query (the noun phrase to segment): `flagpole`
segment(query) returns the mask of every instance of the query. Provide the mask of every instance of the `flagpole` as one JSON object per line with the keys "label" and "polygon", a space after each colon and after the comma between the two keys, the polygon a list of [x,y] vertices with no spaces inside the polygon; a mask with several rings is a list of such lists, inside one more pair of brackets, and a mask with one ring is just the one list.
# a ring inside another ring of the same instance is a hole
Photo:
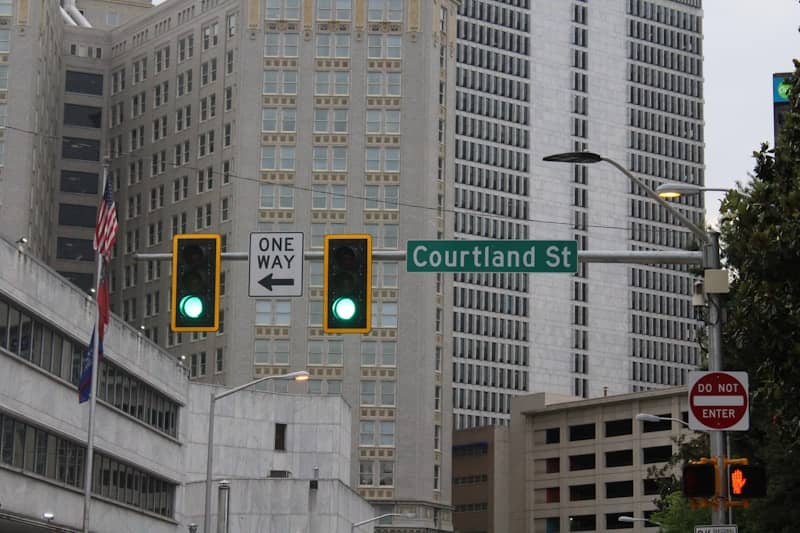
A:
{"label": "flagpole", "polygon": [[[98,374],[99,360],[99,348],[101,325],[101,314],[97,304],[97,317],[95,323],[95,333],[93,337],[91,383],[90,388],[88,434],[85,465],[84,492],[83,533],[89,533],[93,464],[95,420]],[[97,250],[96,257],[96,278],[95,297],[96,303],[99,294],[102,270],[103,255]],[[103,191],[105,191],[108,172],[109,160],[105,158],[103,164]]]}

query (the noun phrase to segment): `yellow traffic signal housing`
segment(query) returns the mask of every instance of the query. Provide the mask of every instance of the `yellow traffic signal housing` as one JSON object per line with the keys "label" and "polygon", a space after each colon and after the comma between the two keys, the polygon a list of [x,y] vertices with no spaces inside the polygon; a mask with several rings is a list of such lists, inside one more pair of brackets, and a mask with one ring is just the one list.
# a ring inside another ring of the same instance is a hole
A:
{"label": "yellow traffic signal housing", "polygon": [[340,235],[325,235],[324,240],[323,270],[324,274],[323,286],[323,329],[325,333],[367,333],[371,332],[372,246],[372,239],[370,234],[342,234]]}
{"label": "yellow traffic signal housing", "polygon": [[171,295],[171,330],[177,332],[210,332],[219,330],[220,272],[221,248],[221,236],[216,234],[176,234],[173,239]]}

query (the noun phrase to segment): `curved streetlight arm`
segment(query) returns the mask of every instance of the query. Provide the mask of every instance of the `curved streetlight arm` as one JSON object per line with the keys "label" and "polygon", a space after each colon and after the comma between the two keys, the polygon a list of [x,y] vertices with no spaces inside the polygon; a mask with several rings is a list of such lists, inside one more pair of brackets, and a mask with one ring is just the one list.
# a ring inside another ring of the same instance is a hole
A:
{"label": "curved streetlight arm", "polygon": [[658,416],[647,413],[640,413],[635,416],[637,421],[646,422],[672,421],[677,422],[687,427],[689,426],[688,423],[679,418]]}
{"label": "curved streetlight arm", "polygon": [[275,379],[291,379],[306,378],[310,375],[308,371],[303,370],[287,373],[288,374],[272,375],[263,377],[244,384],[224,391],[214,396],[214,400],[218,400],[265,381]]}
{"label": "curved streetlight arm", "polygon": [[213,465],[213,451],[214,433],[215,407],[216,401],[262,382],[275,379],[293,379],[297,380],[308,379],[309,372],[302,370],[283,374],[266,376],[222,392],[216,395],[212,390],[210,395],[209,418],[207,444],[207,462],[206,466],[204,515],[203,528],[202,533],[210,533],[211,509],[211,492]]}
{"label": "curved streetlight arm", "polygon": [[649,519],[626,516],[619,516],[618,519],[619,522],[627,523],[640,522],[648,522],[654,524],[659,527],[664,527],[663,524]]}
{"label": "curved streetlight arm", "polygon": [[359,527],[366,524],[380,520],[384,518],[397,516],[400,517],[410,518],[414,518],[415,514],[397,513],[387,513],[358,522],[352,524],[351,529],[351,533],[355,531]]}
{"label": "curved streetlight arm", "polygon": [[609,163],[644,190],[646,194],[666,209],[686,227],[702,240],[705,244],[711,244],[712,242],[707,232],[697,226],[668,202],[662,198],[642,181],[620,164],[612,159],[600,156],[600,160]]}

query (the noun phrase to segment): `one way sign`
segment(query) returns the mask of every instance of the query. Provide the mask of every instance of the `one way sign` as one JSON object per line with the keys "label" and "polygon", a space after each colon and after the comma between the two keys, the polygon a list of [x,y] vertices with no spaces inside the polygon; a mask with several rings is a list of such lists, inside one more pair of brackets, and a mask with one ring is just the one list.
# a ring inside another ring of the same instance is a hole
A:
{"label": "one way sign", "polygon": [[302,296],[303,290],[303,233],[250,233],[249,262],[249,297],[275,297]]}

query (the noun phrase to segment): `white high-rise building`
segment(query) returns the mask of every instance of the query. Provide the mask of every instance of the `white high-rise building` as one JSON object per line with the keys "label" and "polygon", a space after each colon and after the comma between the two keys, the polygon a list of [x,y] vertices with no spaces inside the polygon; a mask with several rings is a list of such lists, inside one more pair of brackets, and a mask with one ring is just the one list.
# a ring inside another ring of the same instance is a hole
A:
{"label": "white high-rise building", "polygon": [[371,233],[376,250],[402,250],[408,239],[451,238],[453,143],[455,96],[456,0],[170,0],[154,8],[141,1],[92,0],[73,2],[0,2],[0,18],[7,9],[14,23],[0,29],[0,46],[9,46],[11,70],[0,63],[0,96],[9,95],[9,125],[4,138],[6,169],[13,168],[12,182],[0,182],[5,197],[0,215],[14,220],[0,230],[9,240],[28,234],[28,248],[85,289],[94,285],[92,239],[103,157],[108,153],[119,218],[119,236],[111,267],[111,309],[148,338],[185,358],[193,379],[232,385],[294,369],[309,368],[308,394],[342,395],[352,407],[352,487],[385,513],[414,514],[379,524],[394,529],[452,530],[450,511],[450,298],[450,279],[432,274],[408,274],[399,262],[375,262],[371,334],[329,336],[322,332],[322,262],[305,262],[303,298],[249,298],[246,262],[223,263],[222,327],[217,334],[170,334],[169,329],[169,263],[135,261],[135,253],[169,252],[174,233],[220,233],[225,251],[247,251],[252,231],[303,231],[307,249],[320,251],[326,233]]}
{"label": "white high-rise building", "polygon": [[[464,0],[459,8],[456,113],[455,231],[457,237],[472,239],[575,239],[581,250],[665,250],[692,247],[692,235],[613,167],[544,163],[541,158],[552,153],[589,150],[618,161],[654,188],[667,180],[703,185],[702,13],[700,0],[602,0],[598,2],[530,0]],[[691,304],[692,276],[685,266],[580,264],[577,274],[457,274],[454,283],[453,390],[455,429],[509,422],[509,395],[542,391],[590,397],[684,384],[687,371],[699,365],[698,322]],[[696,223],[701,223],[703,210],[701,197],[690,197],[677,206]]]}

